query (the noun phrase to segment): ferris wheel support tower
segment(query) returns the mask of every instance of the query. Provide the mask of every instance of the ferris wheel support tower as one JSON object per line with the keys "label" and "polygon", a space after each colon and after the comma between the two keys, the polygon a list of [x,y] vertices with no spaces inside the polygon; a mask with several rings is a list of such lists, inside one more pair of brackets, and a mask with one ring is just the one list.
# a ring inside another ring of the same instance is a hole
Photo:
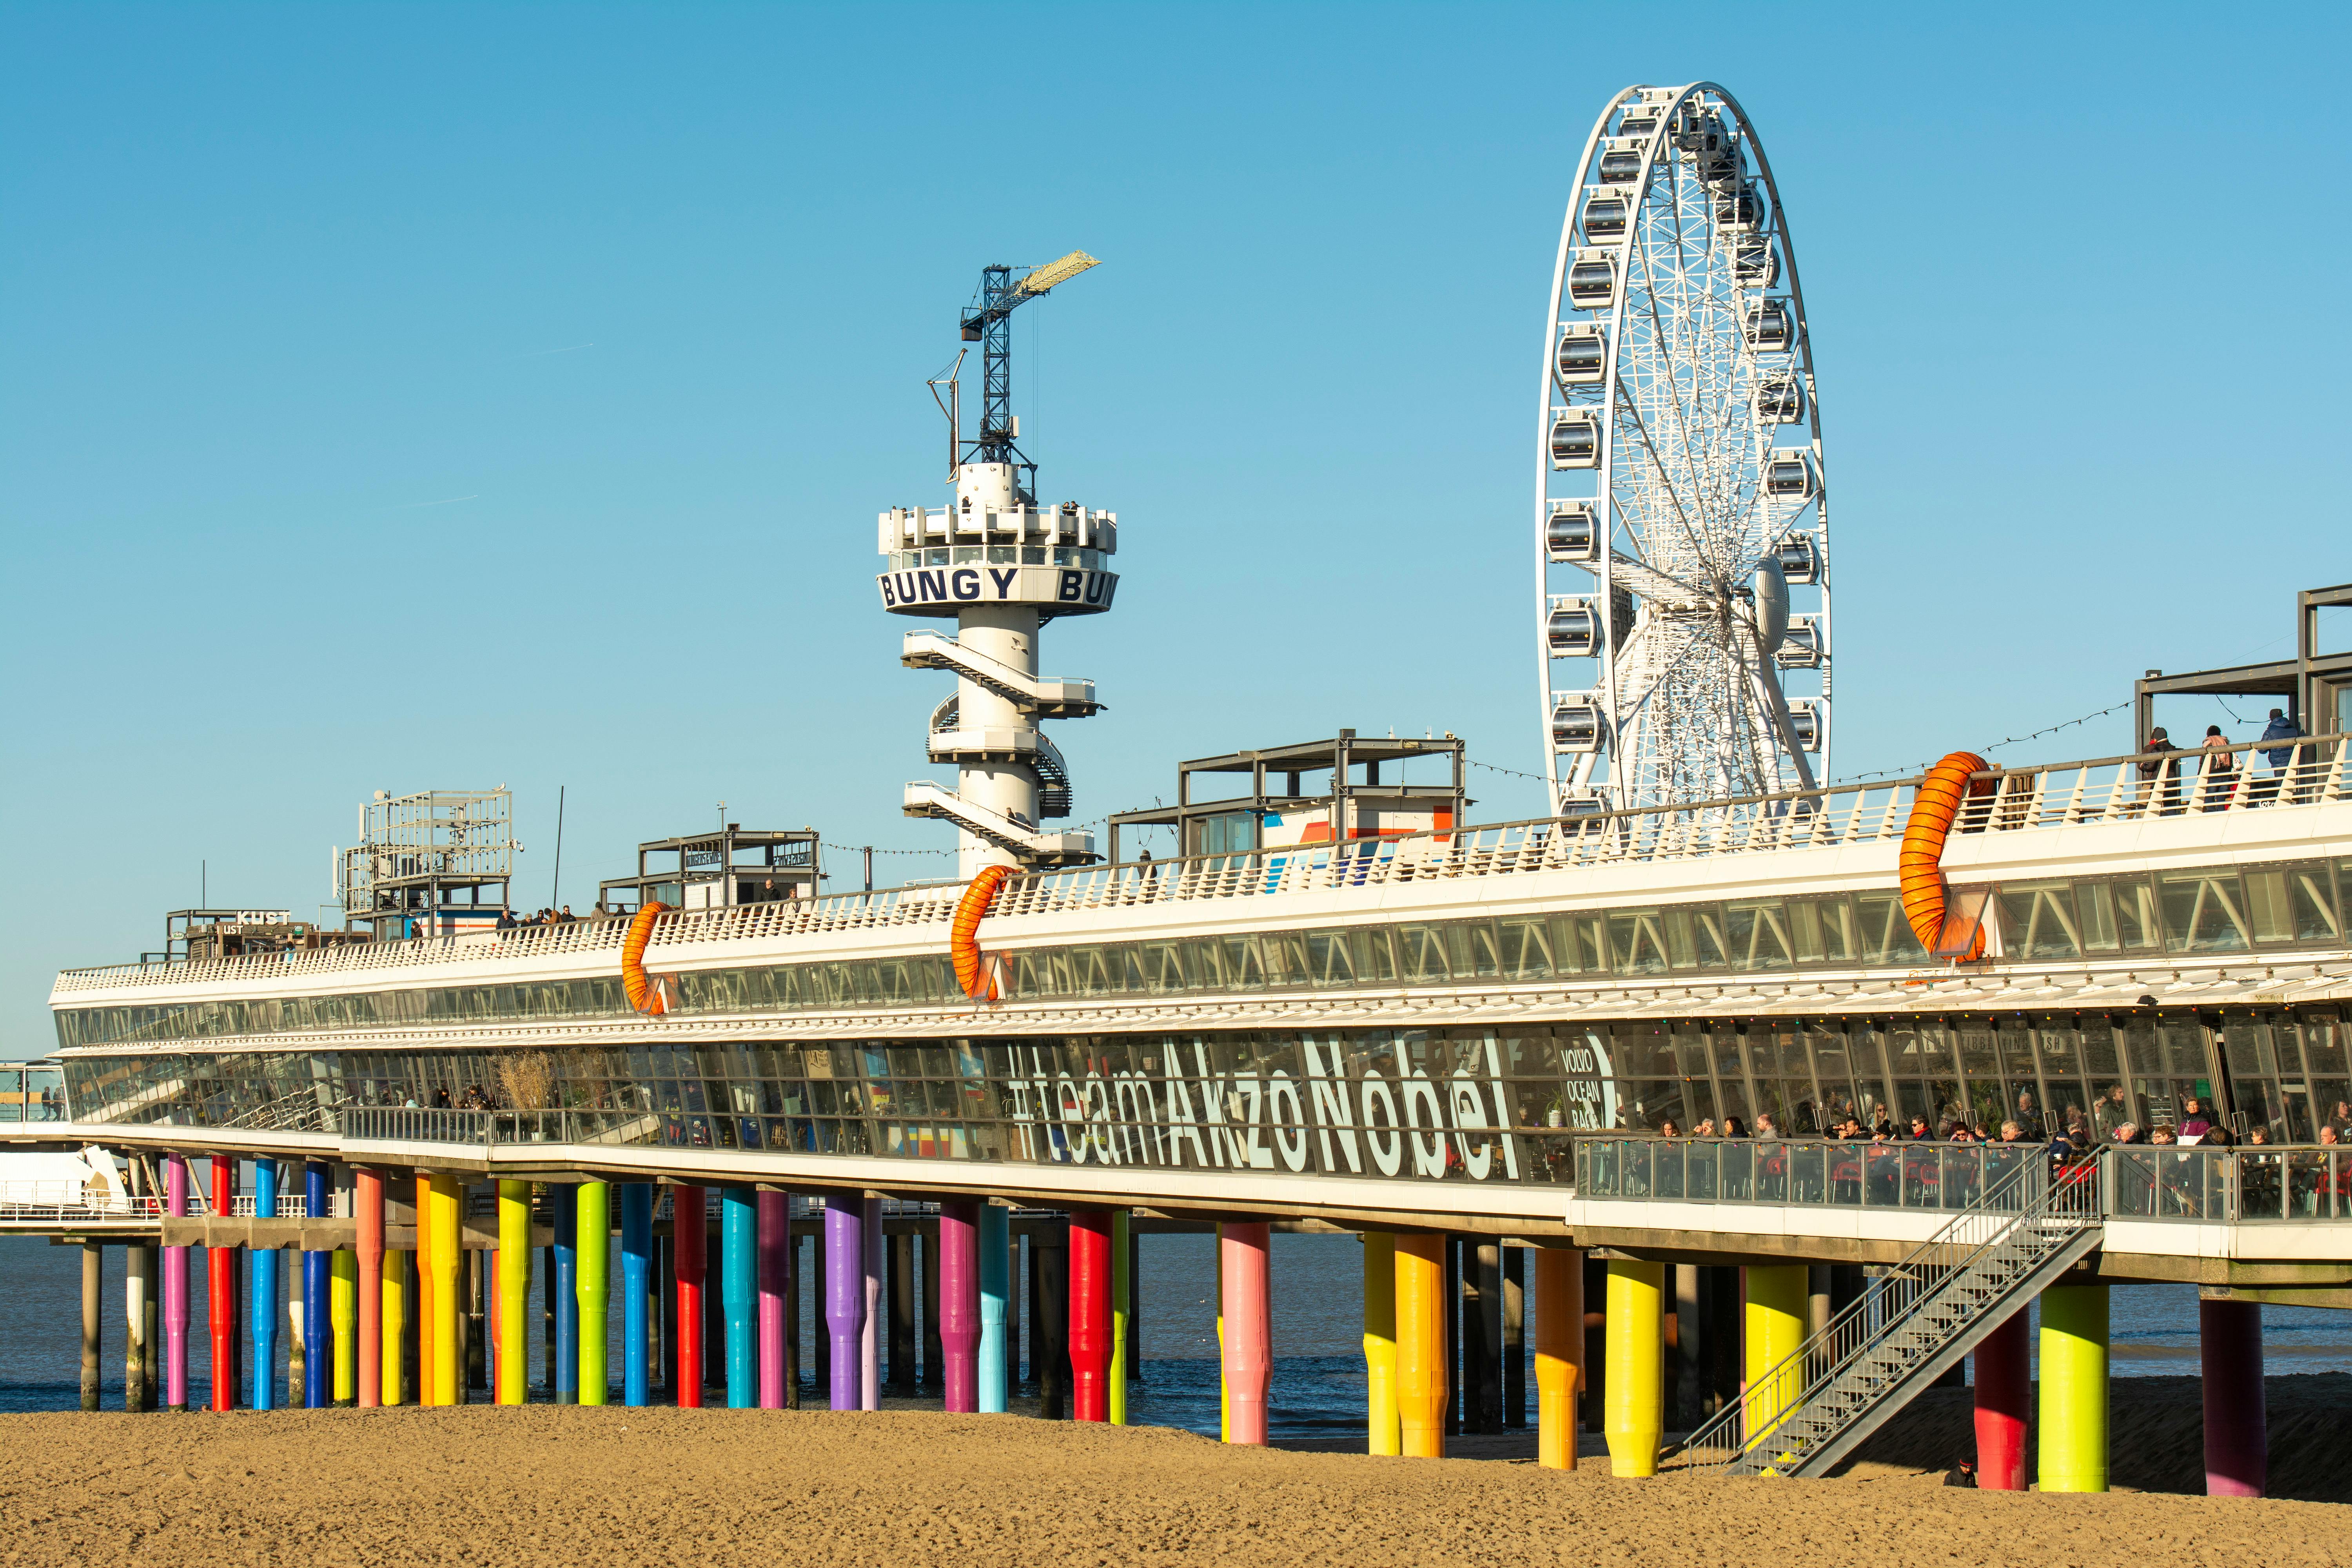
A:
{"label": "ferris wheel support tower", "polygon": [[1081,251],[1037,268],[986,268],[974,303],[959,319],[962,338],[983,344],[982,425],[974,439],[962,439],[957,402],[948,402],[955,500],[947,508],[899,507],[880,514],[878,545],[886,563],[877,583],[885,609],[901,616],[955,620],[955,635],[925,629],[906,633],[900,658],[904,667],[953,671],[958,689],[933,710],[926,746],[929,760],[959,767],[954,789],[924,780],[906,784],[902,809],[907,816],[947,819],[959,828],[959,874],[968,879],[991,863],[1025,868],[1087,864],[1097,859],[1091,834],[1044,832],[1042,823],[1071,813],[1070,777],[1059,750],[1039,729],[1041,720],[1090,716],[1101,709],[1089,680],[1039,676],[1040,628],[1057,617],[1107,613],[1116,595],[1117,515],[1066,502],[1041,507],[1034,491],[1035,466],[1020,451],[1018,419],[1011,414],[1009,317],[1014,309],[1097,263]]}

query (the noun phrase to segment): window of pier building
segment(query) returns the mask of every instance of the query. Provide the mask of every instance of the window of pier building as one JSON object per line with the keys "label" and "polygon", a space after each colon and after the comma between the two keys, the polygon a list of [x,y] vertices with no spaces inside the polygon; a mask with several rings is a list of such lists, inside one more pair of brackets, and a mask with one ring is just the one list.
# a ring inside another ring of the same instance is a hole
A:
{"label": "window of pier building", "polygon": [[547,1113],[545,1136],[633,1143],[993,1160],[1042,1158],[1039,1127],[1087,1121],[1108,1103],[1118,1126],[1181,1085],[1201,1118],[1223,1120],[1239,1078],[1257,1085],[1249,1119],[1274,1130],[1281,1145],[1335,1128],[1391,1139],[1444,1110],[1450,1128],[1523,1132],[1535,1165],[1547,1135],[1613,1131],[1690,1132],[1707,1119],[1804,1137],[1830,1131],[1849,1116],[1867,1128],[1924,1116],[1938,1137],[1963,1122],[1992,1131],[2014,1119],[2029,1137],[2111,1135],[2125,1121],[2169,1126],[2190,1093],[2274,1142],[2311,1142],[2320,1126],[2352,1120],[2344,1020],[2325,1009],[2189,1017],[2075,1014],[1619,1021],[1431,1030],[1370,1028],[899,1041],[762,1042],[478,1050],[168,1053],[65,1058],[73,1115],[92,1121],[328,1131],[351,1109],[404,1109]]}

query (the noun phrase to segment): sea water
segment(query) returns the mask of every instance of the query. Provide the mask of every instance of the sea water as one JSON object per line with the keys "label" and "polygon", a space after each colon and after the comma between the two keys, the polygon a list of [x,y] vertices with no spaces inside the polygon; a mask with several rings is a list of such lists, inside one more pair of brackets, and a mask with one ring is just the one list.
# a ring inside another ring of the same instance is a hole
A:
{"label": "sea water", "polygon": [[[1361,1348],[1360,1245],[1347,1235],[1276,1235],[1272,1240],[1272,1317],[1275,1360],[1269,1400],[1269,1433],[1277,1439],[1344,1435],[1361,1429],[1365,1384]],[[1140,1237],[1141,1377],[1129,1390],[1129,1421],[1215,1434],[1218,1421],[1214,1243],[1208,1235],[1152,1235]],[[27,1237],[0,1237],[0,1411],[71,1410],[79,1407],[80,1249]],[[2112,1294],[2112,1370],[2116,1375],[2194,1374],[2198,1367],[2197,1295],[2193,1285],[2119,1286]],[[2273,1374],[2352,1370],[2352,1316],[2327,1309],[2263,1307],[2267,1369]],[[102,1404],[120,1410],[124,1337],[122,1283],[124,1248],[106,1247],[101,1321]],[[190,1400],[200,1406],[211,1397],[203,1250],[190,1250]],[[534,1399],[544,1399],[538,1290],[530,1315]],[[803,1367],[812,1365],[814,1321],[804,1300]],[[617,1310],[609,1364],[620,1367]],[[289,1292],[299,1294],[299,1268],[286,1268]]]}

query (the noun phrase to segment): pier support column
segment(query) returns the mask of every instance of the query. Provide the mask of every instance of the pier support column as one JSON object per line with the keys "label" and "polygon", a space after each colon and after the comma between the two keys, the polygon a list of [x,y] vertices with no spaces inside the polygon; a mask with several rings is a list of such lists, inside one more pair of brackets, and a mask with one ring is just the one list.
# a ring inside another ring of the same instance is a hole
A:
{"label": "pier support column", "polygon": [[1654,1477],[1664,1433],[1663,1335],[1664,1264],[1612,1258],[1609,1263],[1606,1315],[1608,1369],[1605,1432],[1614,1478]]}
{"label": "pier support column", "polygon": [[134,1243],[126,1248],[124,1295],[126,1330],[124,1383],[124,1410],[135,1413],[151,1408],[148,1367],[151,1356],[148,1336],[150,1298],[152,1285],[149,1270],[151,1252],[147,1247]]}
{"label": "pier support column", "polygon": [[1450,1394],[1444,1292],[1446,1237],[1441,1234],[1398,1235],[1393,1238],[1396,1390],[1402,1453],[1407,1457],[1441,1458],[1444,1455],[1446,1417]]}
{"label": "pier support column", "polygon": [[679,1409],[702,1407],[705,1311],[703,1297],[707,1280],[705,1188],[683,1185],[672,1188],[673,1214],[672,1241],[677,1321],[675,1371],[672,1381],[675,1404]]}
{"label": "pier support column", "polygon": [[2103,1285],[2050,1287],[2041,1298],[2039,1489],[2043,1492],[2105,1492],[2108,1489],[2109,1450],[2108,1388],[2109,1288]]}
{"label": "pier support column", "polygon": [[824,1216],[824,1319],[829,1340],[828,1383],[831,1409],[852,1412],[862,1407],[860,1365],[866,1315],[863,1204],[836,1195],[828,1197]]}
{"label": "pier support column", "polygon": [[885,1230],[883,1199],[876,1195],[861,1200],[861,1289],[864,1315],[861,1324],[858,1366],[859,1386],[858,1409],[869,1411],[878,1410],[881,1377],[880,1342],[883,1321],[883,1294],[887,1237]]}
{"label": "pier support column", "polygon": [[[1269,1231],[1265,1222],[1228,1223],[1224,1226],[1221,1243],[1223,1312],[1226,1335],[1224,1360],[1230,1419],[1230,1441],[1238,1445],[1265,1446],[1267,1440],[1267,1393],[1271,1369]],[[1073,1223],[1073,1246],[1079,1233]]]}
{"label": "pier support column", "polygon": [[[252,1352],[250,1408],[258,1411],[275,1408],[278,1325],[283,1309],[279,1274],[282,1254],[277,1247],[252,1247],[250,1327]],[[278,1168],[275,1161],[262,1160],[256,1163],[254,1216],[257,1219],[278,1217]]]}
{"label": "pier support column", "polygon": [[885,1250],[885,1322],[887,1326],[887,1386],[893,1394],[910,1395],[918,1392],[917,1358],[918,1327],[916,1304],[918,1270],[915,1248],[918,1236],[903,1230],[887,1237]]}
{"label": "pier support column", "polygon": [[357,1404],[357,1377],[360,1362],[357,1351],[358,1274],[355,1251],[338,1247],[327,1253],[330,1277],[330,1326],[332,1339],[331,1404],[338,1408],[352,1407]]}
{"label": "pier support column", "polygon": [[360,1408],[377,1408],[383,1404],[383,1186],[381,1173],[362,1168],[354,1173],[356,1332],[355,1361],[355,1398]]}
{"label": "pier support column", "polygon": [[1131,1363],[1131,1305],[1134,1292],[1132,1232],[1132,1215],[1129,1208],[1112,1210],[1110,1240],[1111,1275],[1110,1310],[1111,1317],[1110,1352],[1107,1373],[1108,1419],[1112,1425],[1128,1426],[1128,1396],[1129,1369]]}
{"label": "pier support column", "polygon": [[427,1318],[432,1334],[430,1365],[431,1403],[437,1406],[456,1406],[462,1398],[464,1301],[461,1278],[462,1250],[463,1188],[455,1173],[434,1173],[427,1183],[426,1199],[429,1205],[429,1270],[420,1257],[420,1279],[429,1271],[432,1281]]}
{"label": "pier support column", "polygon": [[721,1280],[725,1329],[725,1374],[728,1409],[746,1409],[757,1406],[755,1323],[757,1302],[756,1194],[748,1187],[731,1185],[721,1189]]}
{"label": "pier support column", "polygon": [[784,1409],[788,1377],[787,1345],[787,1305],[792,1287],[790,1263],[792,1247],[789,1194],[763,1189],[756,1194],[754,1216],[758,1298],[758,1405],[763,1409]]}
{"label": "pier support column", "polygon": [[[608,1343],[612,1236],[610,1184],[591,1181],[578,1185],[575,1201],[575,1239],[578,1254],[575,1265],[578,1352],[577,1391],[580,1405],[603,1407],[609,1396]],[[516,1310],[520,1316],[527,1293],[518,1299]]]}
{"label": "pier support column", "polygon": [[551,1184],[548,1188],[553,1245],[553,1273],[547,1286],[547,1296],[553,1317],[554,1385],[551,1392],[554,1404],[569,1405],[578,1403],[578,1349],[577,1262],[578,1258],[577,1188],[570,1184]]}
{"label": "pier support column", "polygon": [[1974,1421],[1979,1489],[1990,1490],[2021,1491],[2027,1489],[2026,1447],[2032,1380],[2030,1309],[2021,1308],[1982,1340],[1974,1352]]}
{"label": "pier support column", "polygon": [[[942,1356],[944,1409],[950,1413],[973,1413],[980,1409],[975,1353],[981,1343],[979,1257],[982,1206],[966,1201],[942,1204],[938,1234],[940,1248],[939,1339]],[[998,1319],[998,1344],[1001,1354],[1002,1319]]]}
{"label": "pier support column", "polygon": [[1743,1363],[1746,1386],[1744,1421],[1747,1436],[1751,1440],[1777,1427],[1801,1396],[1804,1381],[1801,1366],[1788,1363],[1805,1341],[1811,1298],[1809,1268],[1801,1265],[1744,1268]]}
{"label": "pier support column", "polygon": [[940,1250],[939,1221],[935,1218],[924,1222],[920,1237],[922,1246],[920,1269],[922,1310],[922,1363],[920,1384],[924,1390],[943,1393],[943,1348],[940,1336]]}
{"label": "pier support column", "polygon": [[1527,1332],[1527,1260],[1531,1248],[1525,1247],[1505,1247],[1502,1250],[1503,1275],[1502,1318],[1502,1365],[1503,1422],[1506,1428],[1523,1428],[1528,1425],[1526,1411]]}
{"label": "pier support column", "polygon": [[2265,1495],[2267,1463],[2266,1414],[2262,1309],[2258,1302],[2223,1300],[2200,1300],[2204,1456],[2208,1496],[2260,1498]]}
{"label": "pier support column", "polygon": [[91,1238],[81,1245],[80,1357],[79,1368],[80,1408],[87,1413],[100,1409],[101,1370],[100,1354],[100,1329],[102,1304],[102,1243]]}
{"label": "pier support column", "polygon": [[1037,1247],[1037,1238],[1033,1233],[1032,1252],[1036,1263],[1034,1301],[1041,1331],[1035,1343],[1041,1344],[1040,1366],[1034,1370],[1040,1392],[1040,1414],[1044,1419],[1063,1420],[1066,1415],[1068,1357],[1068,1248],[1066,1226],[1042,1247]]}
{"label": "pier support column", "polygon": [[498,1258],[499,1305],[495,1398],[500,1405],[520,1405],[527,1403],[528,1364],[528,1318],[530,1210],[530,1184],[523,1180],[499,1181],[499,1246]]}
{"label": "pier support column", "polygon": [[423,1408],[437,1404],[434,1340],[438,1321],[435,1296],[435,1266],[431,1235],[434,1207],[431,1173],[418,1170],[414,1175],[414,1221],[415,1246],[412,1252],[415,1290],[408,1307],[415,1325],[414,1402]]}
{"label": "pier support column", "polygon": [[978,1339],[975,1385],[976,1410],[982,1413],[1003,1413],[1006,1407],[1009,1350],[1008,1307],[1012,1286],[1010,1210],[997,1204],[977,1205],[976,1242],[976,1281],[978,1296]]}
{"label": "pier support column", "polygon": [[1545,1468],[1576,1469],[1578,1431],[1577,1405],[1585,1350],[1584,1253],[1577,1248],[1542,1248],[1535,1251],[1536,1277],[1535,1366],[1538,1386],[1538,1466]]}
{"label": "pier support column", "polygon": [[384,1407],[397,1406],[412,1396],[407,1385],[406,1355],[413,1314],[408,1291],[409,1270],[415,1266],[411,1250],[386,1248],[383,1255],[380,1292],[381,1342],[378,1384],[380,1402]]}
{"label": "pier support column", "polygon": [[1396,1237],[1391,1232],[1366,1232],[1360,1237],[1363,1312],[1362,1340],[1367,1376],[1367,1453],[1375,1456],[1395,1456],[1402,1453],[1397,1394]]}
{"label": "pier support column", "polygon": [[1084,1422],[1107,1422],[1108,1417],[1108,1378],[1110,1331],[1110,1217],[1108,1210],[1073,1210],[1069,1221],[1069,1341],[1072,1373],[1072,1407],[1074,1419]]}
{"label": "pier support column", "polygon": [[[226,1245],[206,1245],[210,1408],[220,1413],[235,1408],[236,1331],[235,1319],[236,1294],[235,1247]],[[223,1217],[232,1213],[234,1199],[234,1161],[225,1156],[214,1156],[207,1212],[211,1216]]]}
{"label": "pier support column", "polygon": [[646,1183],[629,1183],[619,1187],[624,1306],[623,1342],[625,1405],[643,1407],[649,1402],[649,1296],[653,1255],[654,1185]]}
{"label": "pier support column", "polygon": [[[188,1331],[190,1320],[188,1247],[179,1246],[163,1248],[163,1331],[164,1342],[164,1404],[167,1410],[183,1413],[188,1406]],[[189,1175],[185,1156],[176,1153],[166,1155],[165,1209],[173,1217],[186,1217]]]}
{"label": "pier support column", "polygon": [[[331,1405],[333,1367],[331,1342],[331,1268],[328,1250],[305,1248],[302,1253],[302,1339],[304,1357],[303,1406],[310,1409],[326,1408]],[[315,1220],[331,1212],[329,1173],[323,1162],[310,1161],[304,1163],[305,1215]]]}

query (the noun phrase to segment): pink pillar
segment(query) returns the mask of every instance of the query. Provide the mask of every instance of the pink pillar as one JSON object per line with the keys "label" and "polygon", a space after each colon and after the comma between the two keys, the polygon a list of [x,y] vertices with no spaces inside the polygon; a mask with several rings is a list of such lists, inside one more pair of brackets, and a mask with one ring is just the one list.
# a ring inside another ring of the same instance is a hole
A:
{"label": "pink pillar", "polygon": [[[187,1332],[190,1321],[188,1247],[184,1245],[163,1248],[163,1316],[165,1358],[165,1405],[171,1411],[187,1410]],[[184,1156],[176,1153],[166,1156],[166,1213],[178,1218],[186,1216],[190,1176]]]}
{"label": "pink pillar", "polygon": [[977,1349],[980,1339],[978,1242],[979,1205],[974,1203],[943,1203],[940,1223],[940,1340],[943,1358],[945,1410],[951,1413],[977,1413]]}
{"label": "pink pillar", "polygon": [[1271,1363],[1271,1344],[1267,1225],[1264,1223],[1224,1224],[1220,1247],[1229,1442],[1263,1447],[1267,1441],[1267,1393]]}
{"label": "pink pillar", "polygon": [[2265,1495],[2267,1463],[2266,1408],[2263,1327],[2259,1302],[2206,1299],[2200,1303],[2204,1455],[2209,1496],[2258,1498]]}
{"label": "pink pillar", "polygon": [[2030,1309],[2021,1308],[1980,1342],[1975,1352],[1975,1426],[1979,1488],[1990,1490],[2019,1491],[2026,1490],[2026,1435],[2032,1399]]}
{"label": "pink pillar", "polygon": [[758,1296],[758,1405],[762,1409],[784,1408],[786,1300],[790,1287],[790,1201],[788,1193],[762,1189],[756,1194],[756,1260]]}

